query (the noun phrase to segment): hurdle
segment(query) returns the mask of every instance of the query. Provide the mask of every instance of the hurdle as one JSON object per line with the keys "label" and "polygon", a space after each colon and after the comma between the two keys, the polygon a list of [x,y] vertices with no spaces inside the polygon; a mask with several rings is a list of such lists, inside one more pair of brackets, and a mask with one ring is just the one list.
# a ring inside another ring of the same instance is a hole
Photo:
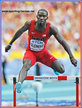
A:
{"label": "hurdle", "polygon": [[[77,76],[27,76],[25,80],[33,80],[37,81],[40,80],[74,80],[76,84],[76,107],[79,107],[79,78],[81,77]],[[16,107],[16,87],[15,89],[16,81],[16,77],[13,77],[13,106]],[[37,105],[35,106],[38,106],[38,103],[36,103]],[[38,102],[38,100],[35,101]]]}

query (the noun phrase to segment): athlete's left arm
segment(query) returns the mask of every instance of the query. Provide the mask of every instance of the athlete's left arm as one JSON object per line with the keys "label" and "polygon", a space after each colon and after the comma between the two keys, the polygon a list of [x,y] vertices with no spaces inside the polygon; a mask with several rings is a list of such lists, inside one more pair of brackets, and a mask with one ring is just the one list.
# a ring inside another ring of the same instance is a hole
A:
{"label": "athlete's left arm", "polygon": [[77,61],[74,57],[71,51],[69,46],[62,35],[61,35],[56,27],[52,25],[50,25],[50,31],[49,29],[50,36],[53,35],[54,35],[54,36],[57,40],[64,48],[68,54],[72,64],[75,66],[77,66]]}

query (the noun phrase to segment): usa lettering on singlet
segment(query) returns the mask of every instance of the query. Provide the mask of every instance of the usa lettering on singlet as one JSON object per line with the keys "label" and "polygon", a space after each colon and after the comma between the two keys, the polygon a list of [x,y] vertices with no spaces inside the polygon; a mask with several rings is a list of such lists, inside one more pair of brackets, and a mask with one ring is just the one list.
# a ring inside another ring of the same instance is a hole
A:
{"label": "usa lettering on singlet", "polygon": [[41,51],[44,47],[44,42],[40,40],[36,40],[32,39],[30,41],[30,49],[33,51]]}

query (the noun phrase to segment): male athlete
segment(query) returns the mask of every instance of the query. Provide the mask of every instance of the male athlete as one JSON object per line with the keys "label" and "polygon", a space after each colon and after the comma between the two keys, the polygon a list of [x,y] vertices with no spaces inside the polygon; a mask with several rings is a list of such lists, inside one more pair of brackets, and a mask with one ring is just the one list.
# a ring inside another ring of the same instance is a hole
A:
{"label": "male athlete", "polygon": [[53,34],[54,36],[57,40],[64,48],[68,54],[71,62],[76,68],[77,64],[77,61],[72,54],[72,53],[68,45],[61,34],[59,33],[57,28],[45,20],[49,19],[48,18],[48,14],[47,10],[43,9],[40,9],[37,13],[37,20],[33,20],[29,21],[26,22],[23,27],[18,30],[11,41],[10,41],[9,45],[6,46],[5,51],[8,52],[8,51],[11,47],[14,41],[20,37],[22,33],[23,33],[28,30],[28,45],[26,51],[24,55],[23,62],[23,66],[19,74],[18,81],[18,83],[16,85],[17,92],[20,93],[21,91],[21,85],[25,79],[27,75],[27,71],[32,67],[30,66],[33,66],[37,61],[42,63],[50,67],[55,70],[55,71],[60,73],[64,73],[65,70],[63,64],[62,64],[54,57],[47,51],[46,46],[48,40]]}

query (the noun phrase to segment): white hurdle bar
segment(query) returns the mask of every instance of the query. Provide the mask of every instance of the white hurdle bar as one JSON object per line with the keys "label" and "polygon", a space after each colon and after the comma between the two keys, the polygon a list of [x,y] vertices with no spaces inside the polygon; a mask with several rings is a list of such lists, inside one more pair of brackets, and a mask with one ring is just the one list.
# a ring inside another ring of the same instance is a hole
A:
{"label": "white hurdle bar", "polygon": [[76,77],[79,77],[77,76],[27,76],[25,80],[76,80]]}
{"label": "white hurdle bar", "polygon": [[[37,80],[35,81],[42,80],[74,80],[76,84],[76,107],[80,106],[79,105],[79,78],[81,77],[77,76],[28,76],[24,79],[27,80]],[[16,87],[15,89],[16,81],[16,77],[13,77],[13,106],[16,107]]]}

